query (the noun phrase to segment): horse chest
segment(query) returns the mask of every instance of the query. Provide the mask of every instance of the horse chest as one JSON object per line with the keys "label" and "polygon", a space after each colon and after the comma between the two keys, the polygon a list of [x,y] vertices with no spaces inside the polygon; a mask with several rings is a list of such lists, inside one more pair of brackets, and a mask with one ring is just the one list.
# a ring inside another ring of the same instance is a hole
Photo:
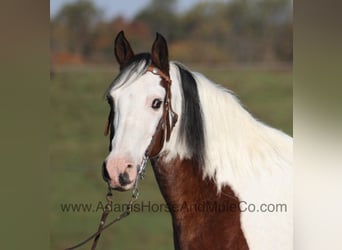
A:
{"label": "horse chest", "polygon": [[162,194],[170,209],[173,223],[175,249],[248,249],[247,243],[241,229],[239,203],[239,201],[230,187],[226,185],[221,194],[217,194],[217,189],[215,183],[208,179],[203,179],[200,167],[195,165],[193,161],[189,160],[181,160],[178,158],[171,162],[165,163],[162,158],[153,162],[153,168]]}

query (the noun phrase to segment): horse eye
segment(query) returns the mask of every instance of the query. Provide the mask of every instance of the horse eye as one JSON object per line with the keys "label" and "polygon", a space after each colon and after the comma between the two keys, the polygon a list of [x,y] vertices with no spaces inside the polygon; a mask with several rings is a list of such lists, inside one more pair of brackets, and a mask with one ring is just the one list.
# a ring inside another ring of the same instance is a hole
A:
{"label": "horse eye", "polygon": [[159,109],[162,103],[163,102],[159,99],[154,99],[152,103],[152,108],[155,109]]}

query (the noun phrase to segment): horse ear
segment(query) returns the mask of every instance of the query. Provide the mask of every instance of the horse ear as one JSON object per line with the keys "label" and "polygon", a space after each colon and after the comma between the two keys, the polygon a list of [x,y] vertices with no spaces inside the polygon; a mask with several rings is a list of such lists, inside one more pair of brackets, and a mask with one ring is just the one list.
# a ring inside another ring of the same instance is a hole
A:
{"label": "horse ear", "polygon": [[123,31],[120,31],[117,36],[115,40],[115,47],[114,45],[115,56],[120,66],[120,70],[124,67],[125,67],[128,62],[134,55],[134,53],[127,39],[126,39]]}
{"label": "horse ear", "polygon": [[156,34],[156,38],[153,44],[152,49],[152,63],[161,70],[168,75],[169,75],[169,65],[168,50],[167,43],[164,37],[157,32]]}

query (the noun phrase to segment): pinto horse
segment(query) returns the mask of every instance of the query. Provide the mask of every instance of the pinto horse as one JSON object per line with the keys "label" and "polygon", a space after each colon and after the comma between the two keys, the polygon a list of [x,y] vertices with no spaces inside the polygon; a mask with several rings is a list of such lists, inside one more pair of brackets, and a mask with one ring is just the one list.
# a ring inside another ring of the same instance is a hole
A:
{"label": "pinto horse", "polygon": [[[254,249],[261,250],[292,249],[292,138],[280,131],[270,127],[257,120],[244,109],[232,92],[212,82],[202,75],[191,71],[180,63],[169,61],[167,42],[158,32],[150,53],[135,54],[122,31],[117,36],[115,42],[115,55],[120,67],[120,72],[106,91],[106,97],[110,107],[107,130],[110,134],[109,154],[103,164],[103,177],[111,188],[122,191],[132,189],[137,178],[142,158],[149,157],[161,192],[170,210],[173,225],[175,249]],[[281,205],[282,211],[274,209]]]}

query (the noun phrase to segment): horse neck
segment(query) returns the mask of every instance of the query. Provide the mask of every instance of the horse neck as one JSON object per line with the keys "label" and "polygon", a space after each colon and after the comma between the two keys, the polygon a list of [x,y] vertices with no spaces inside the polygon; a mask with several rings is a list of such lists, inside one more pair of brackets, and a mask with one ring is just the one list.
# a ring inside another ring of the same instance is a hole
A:
{"label": "horse neck", "polygon": [[[203,168],[204,175],[214,179],[219,189],[225,185],[229,184],[234,190],[242,190],[246,184],[249,185],[249,180],[262,173],[267,173],[288,167],[292,161],[292,138],[280,131],[266,125],[256,119],[242,106],[237,98],[229,91],[212,82],[201,74],[192,72],[196,81],[198,91],[205,130],[204,138],[205,144],[205,165]],[[168,155],[169,159],[178,154],[183,158],[187,158],[191,157],[191,150],[182,145],[183,138],[179,137],[180,133],[176,124],[175,134],[165,148],[170,152]]]}
{"label": "horse neck", "polygon": [[[201,169],[196,163],[191,160],[177,158],[172,161],[165,162],[163,156],[152,162],[155,175],[162,194],[169,208],[172,217],[174,234],[175,249],[186,249],[191,246],[192,249],[209,249],[213,247],[213,243],[223,246],[234,246],[234,249],[248,249],[246,241],[241,230],[239,205],[239,201],[230,187],[227,186],[222,189],[220,194],[218,194],[216,184],[211,180],[207,179],[203,179]],[[213,210],[210,212],[205,211],[211,206],[224,207],[226,211]]]}

